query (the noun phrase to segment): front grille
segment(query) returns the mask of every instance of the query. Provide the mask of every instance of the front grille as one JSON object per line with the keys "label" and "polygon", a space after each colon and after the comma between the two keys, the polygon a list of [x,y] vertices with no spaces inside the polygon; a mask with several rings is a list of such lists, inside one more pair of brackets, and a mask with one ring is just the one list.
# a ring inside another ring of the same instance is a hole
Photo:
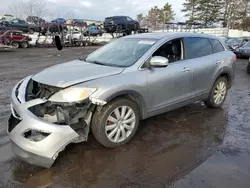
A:
{"label": "front grille", "polygon": [[26,92],[26,101],[34,100],[35,99],[39,98],[43,98],[47,99],[52,96],[52,95],[60,90],[60,88],[53,86],[48,85],[37,82],[31,79],[28,84]]}

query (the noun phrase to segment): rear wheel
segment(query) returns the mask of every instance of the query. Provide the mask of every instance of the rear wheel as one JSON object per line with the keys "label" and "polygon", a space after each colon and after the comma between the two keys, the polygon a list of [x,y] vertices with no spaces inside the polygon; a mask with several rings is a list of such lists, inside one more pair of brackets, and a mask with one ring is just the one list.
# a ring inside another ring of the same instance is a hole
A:
{"label": "rear wheel", "polygon": [[28,48],[29,46],[28,42],[22,42],[21,44],[22,48]]}
{"label": "rear wheel", "polygon": [[207,101],[205,101],[205,103],[208,107],[213,108],[217,108],[221,107],[224,102],[225,101],[228,89],[228,81],[226,77],[220,77],[215,83],[210,93],[210,95]]}
{"label": "rear wheel", "polygon": [[250,63],[248,63],[247,68],[247,74],[250,74]]}
{"label": "rear wheel", "polygon": [[127,143],[132,139],[136,132],[139,124],[139,110],[137,104],[127,99],[123,98],[119,98],[104,106],[101,110],[97,110],[94,114],[91,127],[94,137],[103,145],[110,148],[114,148],[119,147]]}
{"label": "rear wheel", "polygon": [[30,28],[29,31],[30,34],[34,34],[35,32],[36,31],[32,28]]}

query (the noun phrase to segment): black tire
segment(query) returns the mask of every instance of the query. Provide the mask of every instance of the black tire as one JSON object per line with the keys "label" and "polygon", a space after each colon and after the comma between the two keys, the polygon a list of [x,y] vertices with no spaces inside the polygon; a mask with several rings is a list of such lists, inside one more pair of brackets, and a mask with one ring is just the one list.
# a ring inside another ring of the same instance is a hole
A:
{"label": "black tire", "polygon": [[[132,102],[132,101],[125,98],[117,98],[104,106],[102,109],[97,109],[94,114],[92,119],[91,128],[93,134],[96,140],[101,144],[106,147],[111,148],[116,148],[126,144],[127,143],[132,139],[136,132],[138,128],[139,124],[139,109],[136,103]],[[131,108],[134,112],[135,116],[135,124],[133,129],[129,136],[124,140],[120,142],[112,142],[107,136],[105,130],[106,123],[107,119],[112,112],[117,108],[121,106],[127,106]]]}
{"label": "black tire", "polygon": [[[205,101],[203,102],[208,106],[206,107],[213,108],[220,108],[223,104],[226,98],[228,90],[228,81],[226,77],[221,77],[219,78],[218,78],[214,84],[212,89],[209,95],[209,98]],[[217,86],[220,82],[224,82],[226,87],[226,89],[225,93],[224,98],[219,104],[215,102],[214,95],[215,95],[215,91]]]}
{"label": "black tire", "polygon": [[83,47],[84,46],[84,42],[82,41],[80,41],[79,44],[80,47]]}
{"label": "black tire", "polygon": [[19,43],[14,41],[13,43],[12,41],[12,46],[15,48],[19,48],[20,46],[20,44]]}
{"label": "black tire", "polygon": [[131,35],[132,34],[132,30],[127,30],[126,33],[127,35]]}
{"label": "black tire", "polygon": [[101,31],[99,34],[100,38],[103,34]]}
{"label": "black tire", "polygon": [[30,28],[29,31],[30,34],[34,34],[35,32],[36,31],[32,28]]}
{"label": "black tire", "polygon": [[248,63],[247,68],[247,74],[250,74],[250,63]]}
{"label": "black tire", "polygon": [[21,45],[22,48],[28,48],[29,47],[29,43],[27,42],[22,42]]}

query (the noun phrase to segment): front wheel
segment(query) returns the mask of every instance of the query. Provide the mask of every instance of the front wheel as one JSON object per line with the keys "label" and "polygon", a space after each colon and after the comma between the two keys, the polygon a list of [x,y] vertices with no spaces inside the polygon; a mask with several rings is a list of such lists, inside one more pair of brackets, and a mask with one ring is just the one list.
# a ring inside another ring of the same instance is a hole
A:
{"label": "front wheel", "polygon": [[136,132],[139,124],[139,110],[137,104],[125,98],[119,98],[104,106],[102,109],[98,109],[94,114],[91,126],[92,132],[95,138],[103,145],[110,148],[114,148],[119,147],[127,143],[132,139]]}
{"label": "front wheel", "polygon": [[210,95],[207,101],[205,101],[205,103],[208,107],[213,108],[217,108],[221,107],[225,100],[227,95],[228,87],[228,81],[226,77],[220,77],[215,83],[210,93]]}
{"label": "front wheel", "polygon": [[12,46],[15,48],[19,48],[20,47],[19,43],[14,41],[13,43],[12,41]]}

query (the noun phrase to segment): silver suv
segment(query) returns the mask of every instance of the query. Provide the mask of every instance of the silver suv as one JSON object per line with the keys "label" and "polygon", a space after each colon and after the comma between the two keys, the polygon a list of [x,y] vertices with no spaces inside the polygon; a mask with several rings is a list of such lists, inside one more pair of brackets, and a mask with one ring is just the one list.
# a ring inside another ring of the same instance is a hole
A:
{"label": "silver suv", "polygon": [[12,113],[9,119],[8,130],[9,136],[12,142],[13,150],[18,156],[29,163],[49,168],[62,150],[70,143],[76,143],[87,141],[90,129],[95,137],[102,145],[112,148],[118,147],[130,141],[135,134],[140,120],[175,109],[202,99],[208,107],[218,108],[222,105],[234,78],[235,55],[227,49],[223,42],[216,37],[202,34],[186,33],[148,33],[129,36],[118,39],[100,48],[85,58],[50,67],[35,75],[29,76],[20,81],[14,88],[11,97],[11,107]]}

